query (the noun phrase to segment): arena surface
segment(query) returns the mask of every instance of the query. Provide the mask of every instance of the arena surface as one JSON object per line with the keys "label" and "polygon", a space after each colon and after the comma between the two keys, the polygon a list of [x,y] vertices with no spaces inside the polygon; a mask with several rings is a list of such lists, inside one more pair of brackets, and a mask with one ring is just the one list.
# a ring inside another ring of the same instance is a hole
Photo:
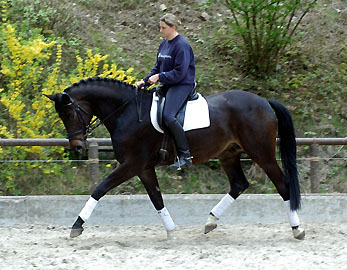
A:
{"label": "arena surface", "polygon": [[225,195],[222,194],[192,195],[165,195],[164,200],[176,224],[176,240],[166,241],[166,232],[147,195],[115,196],[107,196],[100,201],[90,219],[85,225],[85,230],[81,236],[73,239],[69,238],[70,228],[89,196],[42,196],[0,197],[0,270],[25,269],[89,269],[94,270],[103,269],[209,269],[262,269],[347,269],[347,194],[303,194],[302,208],[298,213],[306,233],[305,240],[300,241],[293,238],[281,198],[277,194],[259,195],[243,195],[230,207],[225,215],[218,223],[217,229],[207,235],[203,234],[204,224],[212,207]]}
{"label": "arena surface", "polygon": [[2,270],[9,269],[139,269],[292,269],[347,269],[346,261],[347,247],[347,222],[305,223],[306,237],[303,241],[293,239],[288,223],[258,224],[222,224],[214,231],[206,235],[203,234],[203,226],[191,225],[177,225],[176,240],[167,241],[165,231],[161,225],[143,226],[136,226],[86,225],[84,233],[79,237],[73,239],[69,238],[69,228],[50,224],[17,225],[12,227],[0,227],[0,264]]}

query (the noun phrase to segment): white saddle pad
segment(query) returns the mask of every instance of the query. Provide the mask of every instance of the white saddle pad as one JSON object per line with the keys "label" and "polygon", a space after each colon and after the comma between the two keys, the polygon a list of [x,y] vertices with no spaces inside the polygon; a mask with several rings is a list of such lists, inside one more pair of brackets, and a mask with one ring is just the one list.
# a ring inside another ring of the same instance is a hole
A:
{"label": "white saddle pad", "polygon": [[[210,119],[208,105],[206,99],[198,93],[198,100],[188,101],[186,109],[183,129],[186,131],[203,128],[210,127]],[[159,97],[153,92],[153,97],[151,109],[150,114],[152,124],[155,129],[161,133],[165,133],[158,124],[157,117],[157,110]]]}

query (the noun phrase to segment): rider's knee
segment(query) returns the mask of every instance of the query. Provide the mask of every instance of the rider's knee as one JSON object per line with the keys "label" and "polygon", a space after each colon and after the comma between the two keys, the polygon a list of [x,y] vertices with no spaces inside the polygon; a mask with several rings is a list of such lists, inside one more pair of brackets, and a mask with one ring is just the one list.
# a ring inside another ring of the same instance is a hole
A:
{"label": "rider's knee", "polygon": [[164,111],[163,114],[163,118],[164,122],[167,126],[175,120],[175,117],[171,114]]}

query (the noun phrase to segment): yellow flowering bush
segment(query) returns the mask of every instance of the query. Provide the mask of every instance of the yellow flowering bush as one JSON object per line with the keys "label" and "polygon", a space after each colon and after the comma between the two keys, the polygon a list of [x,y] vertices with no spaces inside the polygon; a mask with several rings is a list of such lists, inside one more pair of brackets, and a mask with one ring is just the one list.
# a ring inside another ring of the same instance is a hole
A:
{"label": "yellow flowering bush", "polygon": [[[124,71],[115,64],[106,62],[109,55],[94,54],[89,48],[85,57],[76,54],[76,67],[71,70],[61,70],[63,50],[62,45],[53,40],[48,40],[39,34],[37,34],[25,40],[16,29],[16,25],[12,24],[6,17],[6,0],[1,0],[1,7],[0,46],[1,51],[0,60],[1,67],[0,72],[0,138],[46,138],[63,137],[65,133],[63,126],[54,109],[54,104],[43,95],[61,92],[67,87],[83,79],[96,76],[114,78],[131,83],[136,81],[135,77],[131,75],[133,68]],[[61,159],[64,149],[60,147],[51,147],[47,149],[40,147],[0,147],[0,154],[14,160],[23,159],[48,159],[55,157]],[[0,163],[0,194],[17,194],[18,188],[13,177],[18,175],[18,171],[15,174],[17,163]],[[52,174],[56,170],[45,168],[41,165],[29,164],[27,169],[37,168],[41,170],[43,175]],[[4,171],[4,166],[11,168]]]}

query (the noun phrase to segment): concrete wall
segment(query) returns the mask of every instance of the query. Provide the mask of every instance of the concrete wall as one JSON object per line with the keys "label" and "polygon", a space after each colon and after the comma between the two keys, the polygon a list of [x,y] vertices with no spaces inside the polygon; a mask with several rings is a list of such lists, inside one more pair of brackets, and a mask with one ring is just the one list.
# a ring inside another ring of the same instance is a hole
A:
{"label": "concrete wall", "polygon": [[[87,200],[90,196],[30,196],[16,197],[8,196],[0,197],[0,226],[9,226],[17,224],[27,224],[42,223],[71,226]],[[90,224],[131,225],[141,225],[160,224],[161,222],[152,205],[147,195],[108,195],[101,199],[88,222]],[[287,219],[282,199],[276,193],[266,195],[241,195],[223,217],[220,223],[261,223],[286,222]],[[204,224],[211,209],[225,195],[219,194],[212,194],[208,195],[164,195],[164,202],[176,224],[189,224],[193,225]],[[302,195],[302,210],[298,211],[302,222],[347,221],[347,194],[319,195]]]}

